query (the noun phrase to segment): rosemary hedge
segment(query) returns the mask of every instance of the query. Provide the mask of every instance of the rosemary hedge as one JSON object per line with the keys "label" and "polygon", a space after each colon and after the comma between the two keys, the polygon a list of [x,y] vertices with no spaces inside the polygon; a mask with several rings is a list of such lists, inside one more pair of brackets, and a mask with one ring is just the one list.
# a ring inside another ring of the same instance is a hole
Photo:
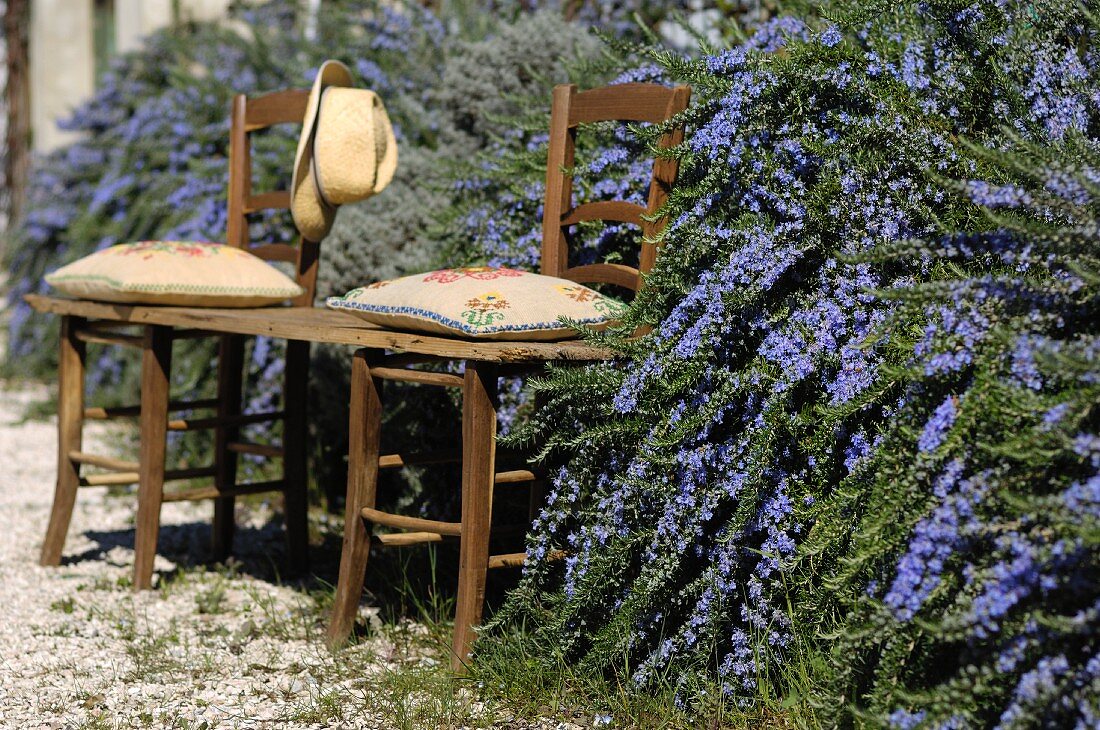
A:
{"label": "rosemary hedge", "polygon": [[[321,292],[340,291],[362,266],[390,275],[437,260],[532,266],[538,251],[548,86],[566,78],[587,85],[611,78],[691,83],[679,186],[668,205],[662,257],[618,329],[592,337],[623,355],[618,363],[550,371],[533,384],[544,406],[508,438],[536,446],[553,479],[548,502],[528,539],[533,559],[482,644],[487,653],[528,641],[549,667],[563,661],[646,689],[671,683],[690,712],[721,702],[778,709],[805,724],[910,727],[1095,727],[1100,721],[1100,331],[1100,149],[1100,58],[1096,2],[938,1],[860,4],[791,0],[776,17],[755,9],[704,30],[697,52],[677,52],[620,25],[635,4],[561,4],[618,38],[605,56],[574,26],[547,15],[504,19],[361,2],[326,2],[319,47],[302,44],[293,3],[280,1],[243,12],[247,33],[202,26],[154,37],[145,52],[125,58],[70,123],[95,134],[43,162],[28,220],[11,252],[13,318],[8,367],[48,368],[52,325],[17,304],[50,267],[117,240],[150,236],[218,236],[224,224],[225,111],[229,93],[304,84],[308,70],[336,47],[385,98],[401,134],[404,174],[385,198],[427,201],[438,212],[396,218],[383,196],[341,213]],[[636,194],[648,171],[634,160],[661,129],[607,125],[583,130],[577,161],[580,195],[592,199]],[[636,257],[635,232],[581,230],[579,257]],[[268,397],[278,358],[262,339],[252,352],[257,403]],[[320,354],[318,369],[334,402],[346,359]],[[104,384],[127,378],[126,362],[103,358],[95,369]],[[259,159],[286,159],[294,140],[274,134]],[[504,67],[502,94],[484,93],[487,64]],[[285,220],[258,221],[256,234],[288,235]],[[474,114],[463,101],[471,95],[493,105],[490,114]],[[320,462],[339,462],[339,441]],[[265,183],[283,173],[265,161]],[[208,387],[197,369],[185,385]],[[504,16],[532,5],[502,3]],[[665,6],[638,3],[656,18]]]}
{"label": "rosemary hedge", "polygon": [[[532,534],[524,579],[495,623],[498,641],[515,641],[504,628],[522,624],[548,664],[565,661],[646,687],[673,682],[686,706],[704,707],[716,687],[730,702],[758,706],[769,698],[810,723],[904,727],[1095,726],[1100,708],[1100,657],[1097,653],[1100,547],[1097,326],[1098,62],[1096,8],[1075,3],[937,2],[869,5],[793,3],[728,49],[708,48],[688,57],[657,47],[632,47],[639,71],[693,84],[696,102],[685,117],[692,134],[680,151],[682,182],[669,204],[663,256],[618,331],[598,337],[626,357],[625,363],[554,371],[535,385],[547,405],[513,439],[534,441],[557,477]],[[539,178],[531,174],[495,207],[492,194],[472,206],[484,258],[523,261],[531,240],[499,225],[538,208]],[[501,168],[514,173],[538,153],[515,148]],[[598,149],[577,169],[602,170],[609,153]],[[595,196],[616,192],[621,176],[585,190]],[[655,328],[640,341],[628,338],[638,324]],[[541,560],[558,549],[565,561]],[[651,143],[656,130],[635,130]]]}

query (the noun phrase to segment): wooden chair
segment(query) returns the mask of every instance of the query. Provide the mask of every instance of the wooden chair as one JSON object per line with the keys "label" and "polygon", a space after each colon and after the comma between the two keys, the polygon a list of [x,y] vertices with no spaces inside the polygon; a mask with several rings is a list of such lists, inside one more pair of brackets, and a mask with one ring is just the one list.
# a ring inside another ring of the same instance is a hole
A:
{"label": "wooden chair", "polygon": [[[41,297],[41,301],[67,302],[61,325],[58,410],[58,475],[49,525],[40,556],[41,565],[59,565],[78,487],[138,483],[134,576],[135,590],[151,586],[162,501],[214,499],[213,554],[220,560],[229,553],[234,531],[234,498],[238,495],[278,491],[284,494],[289,559],[293,570],[304,569],[308,553],[307,512],[306,419],[309,343],[298,339],[287,343],[282,411],[242,415],[241,408],[244,337],[231,327],[209,328],[188,323],[168,324],[147,323],[149,316],[126,322],[129,306]],[[231,114],[227,244],[247,249],[262,259],[289,262],[305,292],[292,302],[294,308],[311,308],[314,299],[319,243],[303,240],[296,246],[285,244],[250,245],[247,216],[261,210],[289,208],[289,192],[252,193],[251,134],[276,124],[303,122],[309,91],[289,90],[249,99],[242,95],[234,97]],[[85,408],[85,362],[87,342],[141,348],[142,358],[140,405],[116,408]],[[218,337],[217,398],[184,402],[170,399],[169,388],[173,341],[207,337]],[[140,418],[140,458],[137,462],[86,453],[81,449],[83,421],[135,417]],[[207,467],[165,470],[167,431],[193,431],[214,430],[214,462]],[[237,458],[241,453],[283,459],[283,479],[275,481],[237,484]],[[283,421],[283,446],[261,445],[240,440],[242,425]],[[211,476],[211,486],[165,492],[165,482]],[[169,412],[214,410],[214,416],[170,419]],[[81,466],[97,467],[105,473],[82,475]],[[145,307],[171,315],[178,307]],[[247,310],[223,310],[240,318]],[[29,297],[28,301],[42,311],[50,311]]]}
{"label": "wooden chair", "polygon": [[[343,547],[333,614],[328,631],[330,645],[342,644],[352,629],[361,595],[371,543],[398,546],[438,542],[449,536],[459,539],[459,569],[452,666],[460,671],[469,654],[482,613],[487,569],[523,565],[525,553],[489,555],[494,486],[538,482],[534,473],[525,469],[497,470],[496,431],[497,377],[514,373],[516,368],[480,357],[464,339],[431,338],[439,341],[434,360],[464,360],[464,375],[409,369],[407,365],[425,360],[401,354],[387,356],[380,347],[357,350],[353,360],[347,498]],[[676,159],[659,158],[655,161],[646,207],[622,201],[573,204],[572,177],[565,172],[574,166],[575,133],[579,124],[603,121],[665,122],[686,108],[691,90],[687,87],[669,88],[652,84],[624,84],[580,92],[572,85],[558,86],[553,90],[540,273],[582,283],[607,283],[638,291],[642,274],[652,267],[657,253],[654,241],[664,222],[650,219],[663,205],[679,170]],[[379,469],[410,463],[399,455],[382,455],[380,447],[383,381],[394,380],[462,389],[461,522],[443,522],[388,513],[375,509]],[[638,268],[606,263],[569,267],[567,229],[580,222],[597,220],[630,223],[641,227],[645,237]],[[553,358],[550,352],[541,358],[532,343],[500,342],[524,355],[516,358],[525,370]],[[681,143],[684,131],[678,128],[665,133],[659,144],[667,149]],[[572,359],[607,359],[606,351],[571,352]],[[371,536],[371,525],[380,525],[402,531]],[[560,348],[576,347],[576,343],[554,343]]]}

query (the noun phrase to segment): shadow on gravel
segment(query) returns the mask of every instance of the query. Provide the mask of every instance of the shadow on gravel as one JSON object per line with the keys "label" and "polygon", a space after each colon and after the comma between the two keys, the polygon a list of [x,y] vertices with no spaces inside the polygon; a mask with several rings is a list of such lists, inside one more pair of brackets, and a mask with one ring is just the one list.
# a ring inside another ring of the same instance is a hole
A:
{"label": "shadow on gravel", "polygon": [[[372,550],[365,586],[364,604],[377,608],[381,619],[387,623],[410,619],[431,624],[448,623],[453,617],[458,561],[458,547],[456,542],[423,548]],[[286,573],[286,542],[281,516],[276,515],[260,527],[237,525],[230,562],[233,573],[284,586],[316,598],[333,592],[337,579],[342,541],[342,519],[318,530],[315,523],[311,537],[309,573],[292,577]],[[219,570],[224,567],[212,559],[210,552],[211,526],[208,521],[197,520],[191,522],[161,525],[157,554],[176,564],[173,569],[157,571],[156,580],[159,586],[170,585],[184,574],[197,569]],[[95,544],[93,548],[63,557],[62,565],[73,565],[88,561],[106,561],[128,569],[133,564],[134,530],[130,528],[117,530],[86,530],[83,535]],[[490,571],[487,589],[486,617],[499,606],[507,590],[515,584],[519,570]],[[517,549],[511,546],[493,545],[496,550]],[[355,633],[365,633],[367,628],[360,625]]]}

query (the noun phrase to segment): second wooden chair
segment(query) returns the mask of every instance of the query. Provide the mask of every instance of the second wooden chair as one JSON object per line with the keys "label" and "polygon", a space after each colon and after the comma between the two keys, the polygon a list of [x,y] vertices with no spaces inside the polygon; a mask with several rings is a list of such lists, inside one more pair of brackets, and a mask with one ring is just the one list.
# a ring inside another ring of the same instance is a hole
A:
{"label": "second wooden chair", "polygon": [[[497,470],[497,380],[500,375],[527,373],[547,362],[545,343],[503,342],[487,347],[484,343],[433,337],[432,358],[414,357],[373,348],[358,350],[353,358],[348,482],[344,538],[337,590],[328,634],[331,645],[342,643],[351,632],[361,597],[371,544],[398,546],[438,542],[446,538],[459,539],[459,568],[452,664],[457,671],[463,667],[475,638],[474,628],[481,620],[488,569],[522,566],[525,553],[491,555],[489,549],[495,486],[520,483],[535,484],[537,475],[526,469]],[[672,157],[659,157],[654,163],[646,206],[622,201],[602,201],[574,205],[572,173],[576,130],[580,125],[605,121],[665,123],[687,107],[690,91],[686,86],[671,88],[653,84],[625,84],[584,91],[567,84],[553,89],[540,273],[578,283],[607,283],[636,291],[656,259],[658,237],[664,222],[655,219],[676,179],[679,163]],[[386,379],[460,389],[462,396],[461,451],[461,521],[447,522],[388,513],[375,509],[379,469],[404,465],[408,460],[381,452],[382,389]],[[609,262],[570,267],[567,229],[585,221],[611,221],[639,225],[645,237],[637,268]],[[464,375],[409,369],[410,363],[462,361]],[[659,146],[668,149],[682,142],[683,129],[675,126],[664,133]],[[573,360],[608,358],[609,354],[590,348],[577,350]],[[510,365],[501,365],[497,346],[507,346]],[[371,536],[373,524],[400,531]],[[554,343],[561,352],[574,343]]]}

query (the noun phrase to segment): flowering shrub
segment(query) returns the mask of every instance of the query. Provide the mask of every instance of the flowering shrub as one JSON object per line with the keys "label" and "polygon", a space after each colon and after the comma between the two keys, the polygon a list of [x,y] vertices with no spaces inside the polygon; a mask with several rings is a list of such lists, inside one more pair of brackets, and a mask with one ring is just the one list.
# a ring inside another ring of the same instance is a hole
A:
{"label": "flowering shrub", "polygon": [[[499,623],[523,617],[536,627],[541,645],[597,671],[628,671],[641,687],[677,677],[686,702],[701,679],[743,704],[766,695],[787,696],[826,722],[960,726],[1027,724],[1057,712],[1068,723],[1095,723],[1097,594],[1096,438],[1095,143],[1097,68],[1090,17],[1071,4],[929,2],[818,18],[814,8],[764,23],[739,47],[684,59],[657,49],[647,54],[668,76],[691,82],[696,97],[662,257],[611,343],[627,362],[556,371],[538,385],[548,404],[518,438],[537,438],[549,465],[559,464],[546,507],[528,540],[532,560]],[[485,221],[508,220],[517,203],[506,199]],[[500,256],[496,235],[481,235],[487,256]],[[530,250],[520,238],[504,236],[512,256]],[[656,328],[641,341],[625,338],[639,324]],[[542,560],[553,550],[566,551],[561,564]]]}
{"label": "flowering shrub", "polygon": [[[348,63],[359,84],[375,89],[385,101],[401,147],[401,163],[386,194],[341,209],[332,232],[323,244],[318,297],[340,294],[367,281],[388,278],[442,263],[436,216],[460,193],[450,186],[451,170],[504,131],[502,119],[514,112],[511,96],[547,96],[549,84],[565,79],[564,63],[597,52],[597,40],[551,11],[516,17],[453,14],[442,19],[419,5],[358,0],[322,3],[315,42],[302,37],[299,2],[279,1],[238,9],[228,25],[198,24],[154,33],[141,51],[118,59],[94,95],[61,124],[87,136],[39,161],[30,190],[28,217],[5,254],[11,274],[8,368],[27,374],[48,372],[54,365],[57,318],[34,314],[21,298],[27,292],[45,292],[44,273],[114,242],[152,238],[220,240],[225,230],[229,98],[236,93],[257,94],[280,88],[308,86],[320,61],[334,55]],[[347,418],[347,352],[317,347],[314,366],[324,387],[316,389],[313,425],[322,435],[313,473],[340,494]],[[88,383],[99,403],[131,402],[136,391],[137,362],[118,348],[92,348]],[[253,136],[256,190],[286,188],[298,130],[288,126]],[[282,344],[258,337],[250,349],[246,409],[270,411],[279,395]],[[177,347],[175,389],[195,394],[212,392],[211,350],[207,343],[192,341]],[[295,236],[288,214],[254,217],[251,240],[290,240]],[[411,440],[421,437],[407,416],[387,429]],[[434,401],[418,403],[426,410],[451,407]],[[262,427],[250,427],[252,437],[263,441]],[[532,35],[543,39],[538,49],[528,48]],[[411,387],[403,396],[424,399]]]}

